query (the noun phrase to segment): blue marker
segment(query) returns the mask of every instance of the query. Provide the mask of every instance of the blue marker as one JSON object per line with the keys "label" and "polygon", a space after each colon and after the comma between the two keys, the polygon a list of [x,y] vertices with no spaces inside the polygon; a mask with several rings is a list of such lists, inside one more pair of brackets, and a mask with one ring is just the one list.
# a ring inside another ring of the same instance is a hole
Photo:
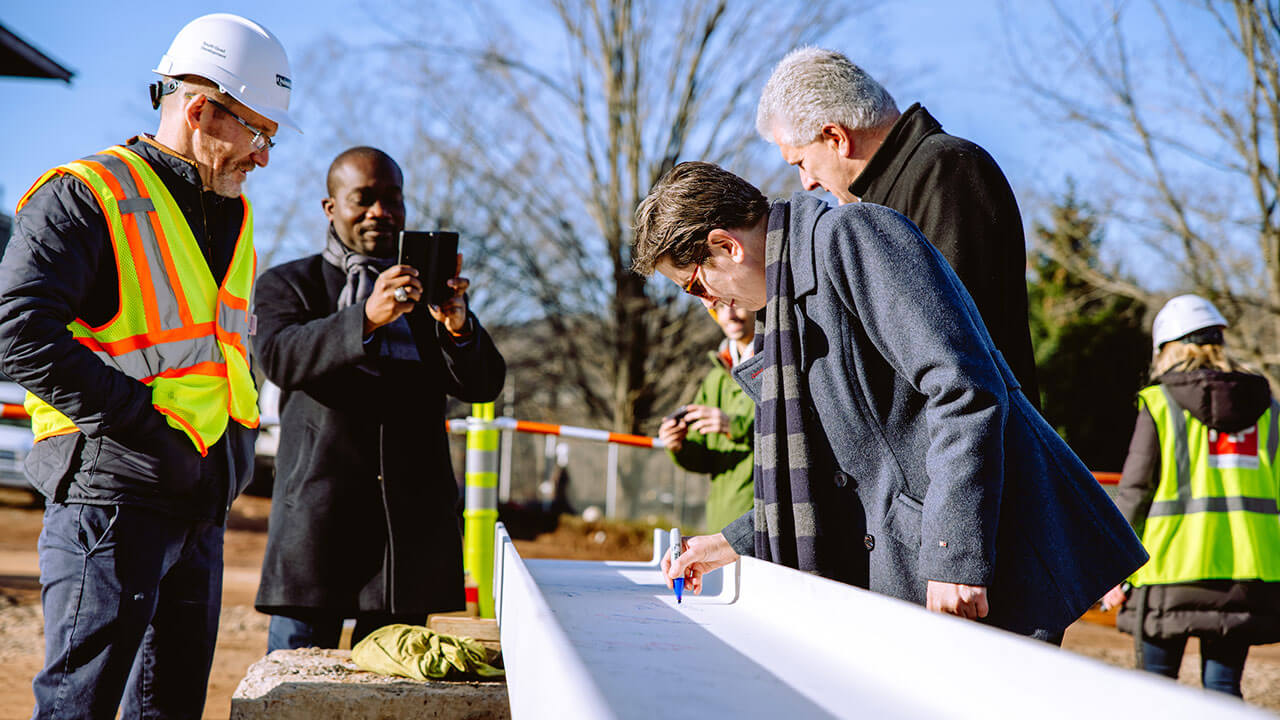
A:
{"label": "blue marker", "polygon": [[[672,550],[672,565],[674,566],[681,553],[682,542],[680,532],[678,528],[671,528],[669,537]],[[684,585],[684,575],[673,580],[673,586],[678,604],[682,602],[682,593]]]}

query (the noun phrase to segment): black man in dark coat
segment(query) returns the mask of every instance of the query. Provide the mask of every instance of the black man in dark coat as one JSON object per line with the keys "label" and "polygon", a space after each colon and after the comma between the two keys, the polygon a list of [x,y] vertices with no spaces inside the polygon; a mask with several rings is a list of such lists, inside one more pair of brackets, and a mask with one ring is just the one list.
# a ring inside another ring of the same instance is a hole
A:
{"label": "black man in dark coat", "polygon": [[467,279],[450,280],[455,295],[439,308],[423,302],[423,286],[412,267],[395,264],[398,234],[405,225],[402,172],[392,158],[375,148],[355,147],[340,154],[330,167],[323,207],[330,224],[323,252],[269,269],[259,279],[255,301],[260,331],[255,346],[267,377],[281,387],[281,429],[267,547],[256,609],[273,615],[267,649],[337,646],[344,619],[357,619],[352,644],[376,628],[393,623],[424,624],[428,613],[464,608],[461,534],[456,509],[458,497],[444,424],[446,394],[470,402],[492,401],[502,389],[506,364],[467,303]]}

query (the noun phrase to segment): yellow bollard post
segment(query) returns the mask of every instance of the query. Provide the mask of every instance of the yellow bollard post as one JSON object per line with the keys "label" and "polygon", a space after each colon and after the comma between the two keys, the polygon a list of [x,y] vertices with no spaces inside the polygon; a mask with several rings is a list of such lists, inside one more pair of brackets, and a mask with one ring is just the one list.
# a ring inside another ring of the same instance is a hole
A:
{"label": "yellow bollard post", "polygon": [[495,429],[480,429],[475,421],[493,421],[494,417],[494,403],[477,403],[472,405],[472,416],[469,420],[465,473],[464,544],[464,567],[478,587],[479,612],[481,617],[494,618],[493,581],[493,536],[498,515],[497,504],[497,487],[499,464],[499,431]]}

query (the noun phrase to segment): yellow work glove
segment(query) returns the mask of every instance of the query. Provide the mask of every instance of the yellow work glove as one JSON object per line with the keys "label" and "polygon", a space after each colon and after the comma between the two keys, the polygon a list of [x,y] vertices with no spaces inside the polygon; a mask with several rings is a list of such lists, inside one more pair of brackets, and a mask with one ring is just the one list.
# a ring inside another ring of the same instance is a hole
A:
{"label": "yellow work glove", "polygon": [[437,633],[424,626],[397,624],[379,628],[360,641],[352,650],[352,659],[361,669],[382,674],[405,677],[418,680],[463,679],[483,679],[504,677],[504,671],[487,663],[486,650],[481,644],[470,638]]}

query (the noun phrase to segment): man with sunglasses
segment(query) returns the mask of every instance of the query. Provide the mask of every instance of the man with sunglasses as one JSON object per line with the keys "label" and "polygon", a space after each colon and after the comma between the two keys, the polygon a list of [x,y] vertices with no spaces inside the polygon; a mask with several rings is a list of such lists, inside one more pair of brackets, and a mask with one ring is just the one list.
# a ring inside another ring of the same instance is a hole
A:
{"label": "man with sunglasses", "polygon": [[0,368],[26,388],[36,442],[26,461],[28,479],[47,499],[39,546],[47,664],[34,678],[35,718],[113,718],[122,704],[125,717],[201,717],[218,626],[224,529],[231,502],[251,477],[257,423],[257,392],[249,363],[254,320],[248,311],[256,269],[251,205],[240,193],[248,173],[266,165],[279,126],[295,127],[288,113],[291,85],[288,58],[278,39],[259,24],[235,15],[217,14],[197,18],[180,31],[154,71],[163,77],[151,89],[152,104],[160,110],[159,130],[47,171],[21,199],[11,240],[0,267]]}
{"label": "man with sunglasses", "polygon": [[747,554],[1053,643],[1103,593],[1144,563],[1147,557],[1132,531],[1086,468],[1029,403],[992,341],[968,293],[943,257],[904,216],[883,206],[857,202],[833,208],[804,192],[772,205],[748,182],[710,163],[686,162],[671,169],[636,210],[634,268],[645,276],[655,271],[708,301],[762,312],[764,331],[755,355],[734,368],[733,375],[756,404],[755,507],[715,535],[692,537],[676,562],[663,561],[669,579],[688,575],[693,592],[700,592],[701,574]]}

